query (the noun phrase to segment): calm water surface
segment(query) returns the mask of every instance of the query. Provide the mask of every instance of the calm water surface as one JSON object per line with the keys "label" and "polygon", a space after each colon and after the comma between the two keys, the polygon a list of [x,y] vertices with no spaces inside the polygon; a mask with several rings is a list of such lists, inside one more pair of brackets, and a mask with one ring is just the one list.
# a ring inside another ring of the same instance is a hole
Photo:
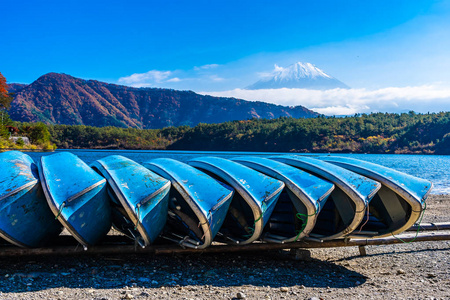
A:
{"label": "calm water surface", "polygon": [[[450,194],[450,156],[428,155],[363,154],[332,154],[336,156],[346,156],[379,164],[422,178],[432,181],[434,185],[433,194]],[[171,158],[185,162],[191,159],[202,156],[216,156],[226,158],[230,158],[245,155],[255,155],[265,157],[272,156],[278,154],[292,154],[290,153],[272,153],[250,152],[211,152],[189,151],[154,151],[132,150],[57,150],[56,152],[68,151],[73,153],[79,157],[88,164],[98,159],[111,155],[122,155],[140,163],[156,158],[164,157]],[[51,152],[30,152],[28,154],[37,161],[42,156],[54,154]],[[322,156],[328,154],[318,154]]]}

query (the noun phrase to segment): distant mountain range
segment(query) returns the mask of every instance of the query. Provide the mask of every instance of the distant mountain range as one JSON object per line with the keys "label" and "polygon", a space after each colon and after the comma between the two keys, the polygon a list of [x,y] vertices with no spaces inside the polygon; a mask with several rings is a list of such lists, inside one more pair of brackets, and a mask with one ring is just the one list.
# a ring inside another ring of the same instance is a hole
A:
{"label": "distant mountain range", "polygon": [[327,74],[320,69],[309,63],[298,62],[285,68],[275,66],[275,70],[270,75],[251,85],[245,88],[250,90],[265,89],[295,88],[304,89],[312,89],[323,90],[339,88],[349,88],[348,86],[335,78]]}
{"label": "distant mountain range", "polygon": [[9,114],[13,120],[32,122],[40,121],[50,124],[61,124],[76,125],[132,127],[146,129],[185,125],[195,126],[199,123],[219,123],[232,120],[244,120],[252,118],[262,118],[271,119],[284,116],[286,117],[303,118],[315,117],[319,114],[302,106],[288,107],[261,102],[254,102],[237,99],[199,95],[191,91],[181,91],[168,89],[150,88],[136,88],[105,83],[100,81],[79,79],[65,74],[49,73],[39,78],[29,85],[19,84],[9,84],[9,91],[15,93]]}

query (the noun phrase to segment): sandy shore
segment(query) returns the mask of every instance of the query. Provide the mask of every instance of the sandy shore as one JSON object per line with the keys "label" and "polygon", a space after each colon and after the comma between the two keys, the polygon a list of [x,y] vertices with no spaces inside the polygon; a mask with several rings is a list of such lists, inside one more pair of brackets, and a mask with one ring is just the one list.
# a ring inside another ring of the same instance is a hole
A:
{"label": "sandy shore", "polygon": [[[286,251],[265,252],[246,254],[212,254],[165,256],[154,257],[143,255],[79,257],[23,257],[3,259],[0,266],[0,299],[223,299],[231,299],[241,297],[249,299],[346,299],[450,299],[450,241],[443,241],[367,247],[367,256],[361,257],[356,247],[311,250],[311,261],[294,260]],[[427,210],[422,222],[439,222],[450,221],[450,195],[432,195],[427,202]]]}

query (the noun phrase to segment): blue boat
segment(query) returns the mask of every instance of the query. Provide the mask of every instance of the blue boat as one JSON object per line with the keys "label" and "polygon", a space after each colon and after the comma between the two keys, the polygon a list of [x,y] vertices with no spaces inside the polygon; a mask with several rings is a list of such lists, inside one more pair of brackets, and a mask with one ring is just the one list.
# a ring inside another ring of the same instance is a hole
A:
{"label": "blue boat", "polygon": [[201,249],[208,247],[216,236],[224,221],[233,196],[234,190],[228,186],[220,183],[204,173],[189,165],[172,159],[164,158],[158,158],[142,164],[147,168],[172,182],[172,189],[170,195],[170,206],[168,226],[168,230],[164,237],[187,247]]}
{"label": "blue boat", "polygon": [[368,162],[350,158],[330,156],[322,157],[323,160],[347,169],[377,181],[383,185],[370,203],[370,210],[369,221],[364,229],[378,232],[377,237],[381,237],[402,232],[411,227],[419,218],[423,211],[426,200],[433,186],[431,182],[383,166]]}
{"label": "blue boat", "polygon": [[277,161],[255,156],[240,157],[233,158],[233,160],[262,173],[266,175],[277,179],[285,183],[285,187],[265,228],[263,237],[264,241],[280,243],[293,242],[308,236],[315,226],[317,218],[322,208],[325,204],[329,196],[334,189],[334,185],[328,181],[322,179],[296,168]]}
{"label": "blue boat", "polygon": [[62,226],[54,217],[46,202],[39,180],[37,168],[32,158],[22,152],[16,151],[9,151],[0,154],[0,198],[0,236],[4,239],[13,244],[22,247],[40,247],[44,245],[51,239],[59,235],[62,230]]}
{"label": "blue boat", "polygon": [[[282,156],[270,157],[277,161],[302,169],[332,182],[336,187],[333,191],[318,217],[317,223],[310,236],[323,240],[342,238],[349,235],[356,230],[360,237],[371,237],[377,234],[376,232],[362,231],[365,224],[364,220],[368,206],[370,201],[381,187],[380,183],[335,165],[320,160],[305,156],[286,155]],[[357,230],[358,226],[362,223],[361,227]]]}
{"label": "blue boat", "polygon": [[143,247],[147,246],[154,242],[162,231],[166,223],[168,211],[168,204],[170,185],[169,181],[155,174],[141,165],[129,159],[119,155],[113,155],[96,161],[91,164],[91,167],[105,177],[108,183],[108,191],[112,200],[111,204],[112,208],[112,221],[114,228],[126,235],[130,236],[135,240]]}
{"label": "blue boat", "polygon": [[226,242],[230,242],[241,245],[251,243],[259,238],[274,209],[278,199],[284,187],[284,183],[240,164],[226,159],[214,157],[204,157],[191,160],[187,163],[203,171],[217,180],[231,186],[235,189],[235,193],[223,225],[218,235]]}
{"label": "blue boat", "polygon": [[111,211],[108,194],[106,188],[106,180],[98,174],[80,159],[76,156],[68,152],[63,152],[55,154],[41,157],[39,168],[39,174],[45,195],[49,206],[56,217],[73,236],[74,238],[86,248],[97,243],[107,234],[111,227]]}

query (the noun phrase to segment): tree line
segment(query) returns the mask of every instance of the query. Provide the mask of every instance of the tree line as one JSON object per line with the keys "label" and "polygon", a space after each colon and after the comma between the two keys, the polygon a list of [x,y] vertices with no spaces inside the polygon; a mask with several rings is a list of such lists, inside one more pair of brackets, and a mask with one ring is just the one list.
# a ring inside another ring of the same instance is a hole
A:
{"label": "tree line", "polygon": [[256,119],[226,122],[218,124],[207,124],[201,123],[194,127],[185,126],[146,130],[131,128],[107,127],[94,127],[79,125],[48,125],[50,140],[60,148],[132,149],[191,150],[216,151],[250,151],[273,152],[330,152],[341,153],[345,152],[364,153],[395,153],[450,154],[450,112],[419,114],[410,112],[401,114],[385,113],[361,114],[342,118],[321,116],[317,118],[299,119],[283,117],[275,119]]}

